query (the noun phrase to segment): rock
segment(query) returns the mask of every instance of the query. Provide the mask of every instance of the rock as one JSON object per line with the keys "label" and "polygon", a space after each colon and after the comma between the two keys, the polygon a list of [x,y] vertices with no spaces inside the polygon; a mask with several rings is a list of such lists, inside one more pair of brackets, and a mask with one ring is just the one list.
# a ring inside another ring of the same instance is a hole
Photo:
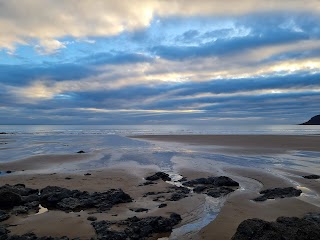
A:
{"label": "rock", "polygon": [[73,178],[69,177],[64,178],[67,180],[71,180]]}
{"label": "rock", "polygon": [[81,150],[76,153],[81,154],[85,153],[85,151]]}
{"label": "rock", "polygon": [[14,207],[20,205],[22,201],[20,195],[17,194],[9,190],[3,189],[1,189],[0,192],[0,209],[9,209]]}
{"label": "rock", "polygon": [[142,208],[134,208],[136,209],[131,208],[130,210],[136,212],[148,212],[149,210],[150,209]]}
{"label": "rock", "polygon": [[191,180],[183,183],[183,185],[191,187],[194,187],[193,191],[197,193],[203,193],[216,198],[224,196],[236,190],[233,189],[228,187],[239,187],[239,183],[226,176],[220,176],[218,177],[199,178],[197,179]]}
{"label": "rock", "polygon": [[149,185],[158,184],[152,181],[147,181],[142,184],[144,186]]}
{"label": "rock", "polygon": [[209,185],[218,187],[225,186],[231,186],[238,187],[239,185],[239,183],[235,181],[228,177],[224,176],[220,176],[218,177],[199,178],[197,179],[191,180],[183,183],[183,185],[187,186],[192,187],[199,185]]}
{"label": "rock", "polygon": [[0,132],[0,134],[9,134],[5,132],[4,132]]}
{"label": "rock", "polygon": [[125,233],[121,232],[113,231],[109,230],[110,226],[111,226],[111,222],[103,220],[104,221],[94,222],[92,223],[92,227],[93,226],[95,230],[97,235],[97,239],[100,240],[114,239],[115,240],[125,240],[127,239],[127,235]]}
{"label": "rock", "polygon": [[219,187],[221,188],[210,189],[207,193],[207,195],[212,196],[210,197],[218,198],[226,195],[234,191],[233,189],[224,187]]}
{"label": "rock", "polygon": [[187,181],[187,178],[186,177],[182,177],[179,181],[178,179],[178,182],[183,182]]}
{"label": "rock", "polygon": [[28,214],[28,209],[29,211],[28,207],[24,206],[18,206],[14,207],[12,211],[13,213],[13,214],[17,215],[22,214]]}
{"label": "rock", "polygon": [[65,198],[58,202],[57,204],[57,208],[64,211],[79,211],[85,208],[87,208],[79,199],[70,197],[69,198]]}
{"label": "rock", "polygon": [[13,172],[11,170],[7,170],[6,173],[9,174]]}
{"label": "rock", "polygon": [[0,210],[0,222],[4,221],[8,219],[9,219],[10,215],[8,214],[4,211]]}
{"label": "rock", "polygon": [[285,240],[316,240],[320,239],[320,213],[312,213],[306,215],[302,218],[292,217],[280,217],[274,222],[269,222],[259,219],[249,219],[244,221],[239,225],[235,234],[232,238],[232,240]]}
{"label": "rock", "polygon": [[206,190],[207,189],[209,188],[206,186],[198,186],[194,188],[193,191],[197,193],[200,193]]}
{"label": "rock", "polygon": [[239,183],[235,181],[228,177],[224,176],[218,176],[220,177],[215,177],[207,178],[214,183],[212,184],[219,187],[223,186],[236,187],[240,186],[239,185]]}
{"label": "rock", "polygon": [[311,174],[313,175],[309,175],[303,176],[303,178],[308,179],[319,179],[320,177],[320,175]]}
{"label": "rock", "polygon": [[294,197],[301,196],[299,195],[303,192],[300,190],[296,189],[292,187],[289,187],[285,188],[280,188],[268,189],[260,192],[260,194],[264,194],[263,195],[252,200],[257,201],[264,201],[268,199],[283,198]]}
{"label": "rock", "polygon": [[22,196],[22,202],[24,203],[28,203],[36,201],[39,201],[39,197],[40,198],[38,194],[33,194],[26,196]]}
{"label": "rock", "polygon": [[308,121],[298,125],[320,125],[320,115],[317,115],[313,117],[309,120]]}
{"label": "rock", "polygon": [[164,181],[171,181],[171,178],[168,176],[170,175],[163,172],[158,172],[153,175],[146,177],[145,179],[149,181],[155,181],[161,179]]}
{"label": "rock", "polygon": [[0,225],[0,240],[7,240],[8,238],[7,234],[9,233],[9,229],[8,231],[4,226]]}
{"label": "rock", "polygon": [[96,221],[98,219],[94,216],[89,216],[87,219],[87,220],[92,221]]}
{"label": "rock", "polygon": [[26,188],[24,184],[17,184],[12,186],[7,184],[0,187],[0,191],[3,190],[7,190],[15,193],[21,196],[27,196],[31,194],[38,194],[39,191],[36,189]]}
{"label": "rock", "polygon": [[173,193],[169,199],[167,200],[172,201],[177,201],[184,198],[188,197],[188,195],[183,193]]}
{"label": "rock", "polygon": [[108,210],[115,204],[130,202],[132,201],[131,197],[120,189],[112,189],[106,192],[97,192],[90,194],[87,192],[82,192],[78,190],[71,190],[59,187],[49,186],[41,190],[40,201],[41,205],[47,208],[52,209],[59,209],[65,211],[77,211],[85,209],[93,208],[97,208],[101,212]]}
{"label": "rock", "polygon": [[[123,221],[115,222],[106,221],[94,222],[92,224],[97,234],[97,238],[102,240],[103,239],[128,240],[145,240],[151,236],[155,233],[162,233],[171,232],[174,225],[178,224],[182,220],[179,214],[171,213],[170,218],[158,217],[151,217],[141,218],[135,217],[129,218]],[[112,225],[121,226],[126,226],[123,232],[116,231],[112,230]]]}
{"label": "rock", "polygon": [[92,174],[88,173],[85,173],[84,176],[90,176]]}
{"label": "rock", "polygon": [[167,204],[163,203],[159,205],[158,208],[163,208],[167,206]]}

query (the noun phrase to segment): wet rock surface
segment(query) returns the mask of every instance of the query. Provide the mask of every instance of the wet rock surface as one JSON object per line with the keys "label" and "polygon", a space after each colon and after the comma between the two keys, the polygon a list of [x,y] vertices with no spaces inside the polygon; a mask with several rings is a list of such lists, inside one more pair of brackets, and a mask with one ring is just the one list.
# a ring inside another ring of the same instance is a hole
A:
{"label": "wet rock surface", "polygon": [[302,191],[298,189],[296,189],[292,187],[289,187],[285,188],[281,188],[267,189],[263,191],[260,192],[260,194],[264,194],[252,200],[256,201],[265,201],[268,199],[285,198],[292,197],[296,197],[301,195]]}
{"label": "wet rock surface", "polygon": [[320,179],[320,175],[319,175],[311,174],[313,175],[309,175],[303,176],[303,178],[308,179]]}
{"label": "wet rock surface", "polygon": [[170,179],[169,174],[162,172],[158,172],[154,174],[145,178],[148,181],[156,181],[160,179],[162,179],[164,181],[171,181],[171,177]]}
{"label": "wet rock surface", "polygon": [[320,239],[320,213],[309,213],[302,218],[292,217],[280,217],[274,222],[269,222],[259,219],[249,219],[244,221],[239,225],[235,234],[232,238],[232,240],[316,240]]}
{"label": "wet rock surface", "polygon": [[[141,218],[135,217],[129,218],[123,221],[113,222],[109,221],[105,221],[93,222],[92,224],[97,234],[97,239],[104,239],[127,240],[142,240],[146,239],[156,233],[162,233],[171,232],[173,227],[178,224],[181,220],[181,216],[175,213],[171,213],[170,218],[160,217],[162,216],[155,217],[151,217]],[[112,229],[113,225],[117,227],[117,229],[122,228],[122,231],[118,230],[117,231]]]}
{"label": "wet rock surface", "polygon": [[77,190],[71,190],[64,188],[53,186],[49,186],[42,189],[41,190],[28,188],[21,184],[15,185],[5,185],[0,187],[0,209],[5,210],[10,210],[14,215],[23,214],[27,214],[31,210],[37,211],[40,203],[44,207],[50,209],[57,209],[68,212],[71,211],[78,211],[91,208],[97,208],[98,211],[102,212],[110,209],[115,204],[131,202],[132,198],[120,189],[111,189],[105,192],[98,192],[90,193]]}
{"label": "wet rock surface", "polygon": [[48,186],[40,191],[40,201],[41,205],[49,209],[59,209],[65,211],[78,211],[91,208],[97,208],[101,212],[111,209],[112,206],[116,204],[123,203],[131,202],[132,198],[128,194],[124,193],[121,189],[111,189],[105,192],[99,192],[89,193],[85,191],[71,190],[64,188],[52,186]]}
{"label": "wet rock surface", "polygon": [[8,212],[0,210],[0,222],[7,220],[10,216],[9,214],[6,213]]}
{"label": "wet rock surface", "polygon": [[224,196],[236,190],[233,188],[239,187],[239,183],[226,176],[218,176],[220,177],[216,177],[200,178],[184,182],[183,184],[184,186],[193,187],[193,191],[197,193],[201,193],[206,194],[212,197],[216,198]]}
{"label": "wet rock surface", "polygon": [[172,193],[171,197],[167,200],[172,201],[177,201],[183,198],[184,198],[188,197],[188,193],[189,194],[191,190],[185,187],[179,187],[175,186],[170,188],[174,193]]}

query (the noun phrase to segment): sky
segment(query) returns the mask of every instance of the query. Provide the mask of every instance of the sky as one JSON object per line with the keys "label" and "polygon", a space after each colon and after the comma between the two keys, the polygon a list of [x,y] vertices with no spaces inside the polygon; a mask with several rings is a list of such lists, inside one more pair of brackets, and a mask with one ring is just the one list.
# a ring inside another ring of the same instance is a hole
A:
{"label": "sky", "polygon": [[207,124],[298,124],[319,113],[320,93],[320,0],[224,0],[183,0],[117,0],[0,0],[0,124]]}

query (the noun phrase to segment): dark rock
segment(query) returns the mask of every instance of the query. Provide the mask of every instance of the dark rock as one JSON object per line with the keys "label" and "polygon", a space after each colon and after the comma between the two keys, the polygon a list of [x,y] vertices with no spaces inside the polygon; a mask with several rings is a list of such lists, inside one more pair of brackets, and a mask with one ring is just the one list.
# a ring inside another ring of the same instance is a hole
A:
{"label": "dark rock", "polygon": [[167,192],[160,191],[158,192],[148,192],[143,195],[143,197],[146,197],[152,195],[156,195],[165,193],[169,193]]}
{"label": "dark rock", "polygon": [[4,226],[0,225],[0,240],[7,240],[8,238],[7,234],[9,233],[9,229],[8,231]]}
{"label": "dark rock", "polygon": [[158,172],[153,175],[146,177],[145,179],[149,181],[155,181],[161,179],[164,181],[171,181],[171,178],[168,176],[170,175],[163,172]]}
{"label": "dark rock", "polygon": [[313,117],[309,120],[308,121],[298,125],[320,125],[320,115],[317,115]]}
{"label": "dark rock", "polygon": [[60,201],[56,205],[58,209],[66,211],[79,211],[86,207],[80,199],[76,198],[68,197],[70,198],[64,198]]}
{"label": "dark rock", "polygon": [[239,185],[239,183],[235,181],[228,177],[224,176],[218,176],[220,177],[215,177],[207,178],[214,183],[212,184],[219,187],[223,186],[236,187],[240,186]]}
{"label": "dark rock", "polygon": [[[157,233],[164,233],[172,231],[173,226],[177,224],[182,220],[179,214],[171,213],[170,218],[158,217],[151,217],[143,218],[133,217],[123,221],[112,223],[114,222],[107,221],[93,222],[92,224],[97,234],[98,239],[105,239],[128,240],[143,240],[149,238],[152,234]],[[112,225],[117,223],[117,226],[125,226],[124,232],[120,232],[112,230]]]}
{"label": "dark rock", "polygon": [[280,217],[274,222],[269,222],[259,219],[249,219],[244,221],[239,225],[235,234],[232,238],[232,240],[297,240],[316,240],[320,239],[320,213],[313,213],[309,214],[302,218],[292,217]]}
{"label": "dark rock", "polygon": [[36,201],[39,201],[39,197],[40,198],[38,194],[33,194],[26,196],[22,196],[22,202],[24,203],[28,203]]}
{"label": "dark rock", "polygon": [[308,179],[319,179],[320,177],[320,175],[311,174],[313,175],[309,175],[303,176],[303,178]]}
{"label": "dark rock", "polygon": [[294,197],[301,196],[299,195],[303,192],[300,190],[296,189],[292,187],[289,187],[285,188],[280,188],[268,189],[260,192],[260,194],[264,194],[263,195],[252,200],[257,201],[264,201],[268,199],[283,198]]}
{"label": "dark rock", "polygon": [[76,153],[82,154],[86,152],[82,150],[81,150]]}
{"label": "dark rock", "polygon": [[184,182],[188,180],[186,179],[188,178],[184,177],[179,180],[177,181],[180,182]]}
{"label": "dark rock", "polygon": [[67,180],[71,180],[73,178],[69,177],[64,178]]}
{"label": "dark rock", "polygon": [[239,183],[235,181],[228,177],[224,176],[220,176],[218,177],[199,178],[197,179],[191,180],[183,183],[183,185],[187,186],[192,187],[199,185],[210,185],[218,187],[225,186],[231,186],[238,187],[239,185]]}
{"label": "dark rock", "polygon": [[22,201],[20,195],[17,194],[9,190],[3,189],[1,189],[0,192],[0,209],[9,209],[14,207],[20,205]]}
{"label": "dark rock", "polygon": [[209,188],[206,186],[198,186],[194,188],[193,191],[197,193],[200,193],[206,190],[207,189]]}
{"label": "dark rock", "polygon": [[13,214],[17,215],[22,214],[28,214],[28,209],[29,211],[28,207],[24,206],[18,206],[14,207],[12,211],[13,213]]}
{"label": "dark rock", "polygon": [[6,173],[9,174],[13,172],[14,171],[8,170],[7,169]]}
{"label": "dark rock", "polygon": [[239,183],[226,176],[220,176],[218,177],[199,178],[197,179],[191,180],[183,183],[183,185],[191,187],[194,187],[193,191],[197,193],[203,193],[216,198],[224,196],[234,191],[234,189],[226,187],[239,187]]}
{"label": "dark rock", "polygon": [[7,213],[7,212],[0,210],[0,222],[4,221],[8,219],[9,219],[10,215],[8,214]]}
{"label": "dark rock", "polygon": [[163,208],[167,206],[167,204],[163,203],[159,205],[158,208]]}
{"label": "dark rock", "polygon": [[92,222],[92,226],[93,226],[97,235],[97,239],[100,240],[114,239],[115,240],[125,240],[127,239],[127,235],[126,234],[121,232],[113,231],[109,229],[112,224],[111,222],[103,220],[103,221],[96,222]]}
{"label": "dark rock", "polygon": [[152,181],[147,181],[142,184],[144,186],[149,185],[158,184]]}
{"label": "dark rock", "polygon": [[150,209],[142,208],[134,208],[136,209],[131,208],[130,210],[136,212],[148,212],[149,210]]}
{"label": "dark rock", "polygon": [[89,216],[87,219],[87,220],[92,221],[96,221],[98,219],[94,216]]}
{"label": "dark rock", "polygon": [[26,188],[24,184],[17,184],[13,186],[7,184],[0,187],[0,191],[3,190],[5,190],[13,192],[21,196],[27,196],[33,194],[38,194],[38,190],[36,189]]}
{"label": "dark rock", "polygon": [[210,197],[218,198],[226,195],[234,191],[233,189],[224,187],[222,187],[218,188],[210,189],[207,193],[207,195],[212,196]]}
{"label": "dark rock", "polygon": [[187,194],[190,193],[191,190],[185,187],[179,186],[180,187],[176,186],[172,186],[174,187],[170,187],[170,189],[176,192]]}
{"label": "dark rock", "polygon": [[110,209],[113,205],[121,203],[131,202],[132,201],[131,197],[120,189],[112,189],[106,192],[97,192],[90,194],[87,192],[82,192],[78,190],[71,190],[59,187],[54,187],[50,186],[41,190],[40,201],[41,205],[47,208],[52,209],[58,209],[66,211],[76,211],[91,208],[98,208],[98,210],[102,212]]}
{"label": "dark rock", "polygon": [[39,206],[40,202],[38,201],[31,201],[33,202],[28,202],[23,205],[29,208],[27,209],[31,209],[38,210],[39,208]]}
{"label": "dark rock", "polygon": [[188,197],[188,195],[183,193],[173,193],[169,199],[167,200],[172,201],[177,201],[184,198]]}
{"label": "dark rock", "polygon": [[0,132],[0,134],[9,134],[5,132],[4,132]]}
{"label": "dark rock", "polygon": [[85,173],[84,176],[90,176],[92,174],[88,173]]}

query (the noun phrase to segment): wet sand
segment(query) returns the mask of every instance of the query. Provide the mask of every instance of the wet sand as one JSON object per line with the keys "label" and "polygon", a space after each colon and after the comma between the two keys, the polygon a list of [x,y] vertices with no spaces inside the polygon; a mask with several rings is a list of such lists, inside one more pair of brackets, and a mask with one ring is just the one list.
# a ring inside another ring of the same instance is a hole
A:
{"label": "wet sand", "polygon": [[249,148],[257,152],[275,150],[279,152],[294,150],[315,151],[320,151],[320,136],[316,135],[305,136],[289,135],[142,135],[140,136],[132,136],[132,138],[150,140],[157,141],[174,142],[178,142],[193,145],[218,146],[229,147],[236,147],[245,149]]}
{"label": "wet sand", "polygon": [[[93,213],[98,220],[121,220],[134,216],[142,217],[149,216],[169,216],[172,211],[181,214],[183,221],[178,227],[196,220],[201,214],[205,200],[205,196],[201,194],[192,194],[188,197],[175,202],[167,201],[168,206],[164,208],[158,208],[159,202],[155,202],[151,196],[143,197],[146,192],[153,191],[164,191],[173,185],[160,181],[155,185],[138,186],[145,181],[143,178],[159,170],[157,165],[140,165],[136,163],[123,163],[119,165],[98,170],[48,173],[35,172],[64,164],[70,164],[95,159],[95,155],[85,154],[70,154],[68,155],[44,155],[31,157],[17,161],[0,164],[0,169],[18,171],[0,177],[1,185],[23,183],[28,187],[35,188],[43,188],[47,186],[57,186],[91,192],[98,191],[105,191],[111,188],[120,188],[134,198],[135,202],[122,204],[115,206],[109,211],[105,213]],[[208,170],[184,167],[177,164],[176,172],[190,180],[201,177],[226,175],[239,182],[241,188],[228,196],[216,219],[200,230],[186,236],[182,236],[177,239],[209,239],[226,240],[231,238],[242,221],[249,218],[257,218],[272,221],[281,216],[295,216],[300,217],[309,212],[320,212],[320,180],[308,180],[301,177],[310,174],[305,172],[280,168],[274,171],[242,167],[220,166],[212,167]],[[10,230],[15,234],[21,234],[32,231],[40,236],[58,236],[79,237],[83,239],[89,239],[95,235],[94,230],[87,219],[91,211],[84,211],[77,213],[67,213],[60,211],[50,211],[39,215],[21,216],[15,216],[2,223],[11,224]],[[179,142],[198,145],[218,145],[242,147],[256,149],[276,149],[276,151],[305,150],[320,151],[319,136],[205,136],[204,136],[144,136],[143,138],[154,140]],[[256,202],[252,201],[263,189],[288,186],[299,187],[304,192],[300,197],[270,200],[263,202]],[[141,207],[151,209],[146,213],[136,213],[128,209]],[[92,174],[86,177],[84,173]],[[308,194],[315,196],[311,199]]]}

